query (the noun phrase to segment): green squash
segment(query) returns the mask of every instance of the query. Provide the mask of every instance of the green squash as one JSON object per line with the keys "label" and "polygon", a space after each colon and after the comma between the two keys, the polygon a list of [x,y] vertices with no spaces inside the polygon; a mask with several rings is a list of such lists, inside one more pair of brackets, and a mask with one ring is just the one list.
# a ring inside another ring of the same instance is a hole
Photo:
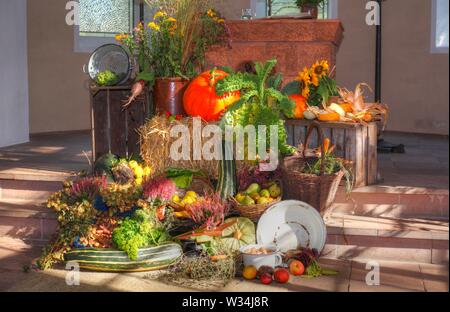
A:
{"label": "green squash", "polygon": [[222,142],[222,153],[223,159],[220,161],[219,176],[218,182],[216,190],[220,195],[223,200],[227,200],[236,195],[237,186],[236,175],[236,163],[234,159],[228,160],[226,158],[226,147],[227,143],[224,139]]}
{"label": "green squash", "polygon": [[109,180],[113,180],[113,175],[112,171],[113,167],[117,165],[119,161],[119,158],[115,155],[114,155],[110,153],[104,155],[97,159],[94,165],[93,173],[96,175],[106,175],[108,179]]}

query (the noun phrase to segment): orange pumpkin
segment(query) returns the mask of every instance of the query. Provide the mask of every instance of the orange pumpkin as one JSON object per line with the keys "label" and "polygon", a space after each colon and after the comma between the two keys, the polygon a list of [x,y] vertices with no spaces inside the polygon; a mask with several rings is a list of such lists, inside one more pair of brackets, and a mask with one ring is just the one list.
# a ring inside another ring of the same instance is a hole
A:
{"label": "orange pumpkin", "polygon": [[321,121],[338,121],[340,120],[340,116],[339,114],[334,112],[329,112],[331,113],[327,113],[319,114],[318,116],[318,120]]}
{"label": "orange pumpkin", "polygon": [[307,103],[307,99],[301,95],[297,94],[294,94],[288,97],[295,102],[295,107],[293,112],[294,114],[294,118],[297,119],[303,119],[304,117],[304,113],[308,107]]}
{"label": "orange pumpkin", "polygon": [[196,117],[200,117],[208,122],[218,121],[225,110],[240,98],[240,92],[227,93],[222,96],[218,96],[215,91],[215,86],[218,81],[229,75],[221,70],[215,69],[203,73],[192,81],[189,85],[184,94],[183,103],[184,101],[184,109],[189,116]]}

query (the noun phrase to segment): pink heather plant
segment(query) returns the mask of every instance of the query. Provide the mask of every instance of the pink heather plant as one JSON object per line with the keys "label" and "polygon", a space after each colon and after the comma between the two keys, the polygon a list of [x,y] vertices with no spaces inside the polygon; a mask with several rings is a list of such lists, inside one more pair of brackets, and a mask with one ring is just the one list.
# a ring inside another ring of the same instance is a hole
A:
{"label": "pink heather plant", "polygon": [[71,195],[79,200],[84,200],[82,199],[90,200],[94,200],[99,193],[101,189],[107,188],[107,181],[105,176],[100,177],[87,177],[77,181],[73,183],[71,190]]}
{"label": "pink heather plant", "polygon": [[176,192],[176,187],[175,183],[171,180],[163,177],[159,177],[145,182],[143,186],[143,192],[146,199],[150,200],[154,200],[158,199],[163,200],[170,200]]}
{"label": "pink heather plant", "polygon": [[196,202],[190,204],[185,207],[191,218],[197,225],[202,226],[206,226],[207,229],[213,229],[217,226],[223,223],[226,215],[228,211],[227,206],[221,199],[219,194],[207,194]]}

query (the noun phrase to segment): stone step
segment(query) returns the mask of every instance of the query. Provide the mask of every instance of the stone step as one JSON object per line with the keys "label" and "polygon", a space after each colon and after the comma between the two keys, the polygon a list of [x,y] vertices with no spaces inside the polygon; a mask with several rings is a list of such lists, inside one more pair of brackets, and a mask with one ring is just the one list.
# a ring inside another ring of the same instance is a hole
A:
{"label": "stone step", "polygon": [[437,220],[449,220],[449,193],[448,189],[435,189],[404,187],[378,186],[369,186],[354,190],[348,199],[344,190],[340,189],[336,197],[335,203],[332,208],[333,213],[337,213],[373,217],[402,218],[413,218]]}
{"label": "stone step", "polygon": [[0,179],[0,199],[12,199],[31,200],[35,200],[46,201],[49,196],[62,188],[62,181],[50,181],[28,180]]}
{"label": "stone step", "polygon": [[6,236],[32,242],[35,245],[41,245],[48,241],[56,231],[57,223],[55,216],[41,201],[37,200],[11,199],[0,199],[0,237]]}
{"label": "stone step", "polygon": [[418,219],[404,219],[381,217],[377,218],[342,214],[333,214],[326,220],[328,231],[327,243],[323,253],[324,257],[349,260],[369,260],[400,261],[437,264],[448,263],[449,259],[449,222]]}

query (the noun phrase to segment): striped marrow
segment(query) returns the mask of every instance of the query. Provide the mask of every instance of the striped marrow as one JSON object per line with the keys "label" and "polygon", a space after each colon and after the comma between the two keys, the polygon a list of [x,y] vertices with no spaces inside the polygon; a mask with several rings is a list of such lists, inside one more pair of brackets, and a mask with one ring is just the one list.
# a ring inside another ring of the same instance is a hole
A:
{"label": "striped marrow", "polygon": [[172,243],[159,246],[140,249],[138,253],[138,259],[134,261],[129,259],[128,255],[122,251],[111,249],[95,249],[91,248],[81,249],[76,249],[69,252],[65,255],[66,262],[77,262],[81,268],[94,271],[113,272],[139,272],[163,269],[177,262],[183,253],[181,246],[175,243]]}
{"label": "striped marrow", "polygon": [[[220,161],[219,176],[217,187],[217,191],[220,195],[223,200],[226,200],[232,197],[236,194],[237,187],[236,176],[236,163],[233,157],[226,157],[226,143],[225,139],[222,142],[222,160]],[[233,158],[230,160],[226,159],[228,158]],[[232,152],[232,146],[231,149]]]}

